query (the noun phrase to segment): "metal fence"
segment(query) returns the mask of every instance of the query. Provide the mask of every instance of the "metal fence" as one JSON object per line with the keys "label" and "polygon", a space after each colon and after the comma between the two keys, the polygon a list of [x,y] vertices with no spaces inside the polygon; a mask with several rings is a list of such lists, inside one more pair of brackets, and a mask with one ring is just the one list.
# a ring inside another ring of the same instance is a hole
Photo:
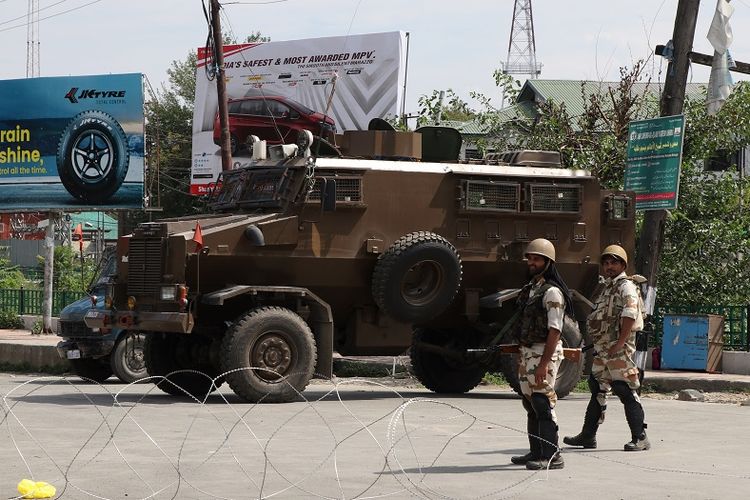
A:
{"label": "metal fence", "polygon": [[650,337],[650,346],[660,346],[663,332],[663,317],[667,314],[716,314],[725,317],[724,350],[741,350],[750,351],[750,342],[748,336],[748,317],[750,313],[750,305],[709,305],[691,304],[663,305],[657,304],[651,321],[653,325],[653,333]]}
{"label": "metal fence", "polygon": [[[43,290],[37,289],[0,289],[0,310],[12,312],[22,315],[42,315]],[[53,291],[52,315],[56,315],[67,305],[87,295],[81,291]]]}

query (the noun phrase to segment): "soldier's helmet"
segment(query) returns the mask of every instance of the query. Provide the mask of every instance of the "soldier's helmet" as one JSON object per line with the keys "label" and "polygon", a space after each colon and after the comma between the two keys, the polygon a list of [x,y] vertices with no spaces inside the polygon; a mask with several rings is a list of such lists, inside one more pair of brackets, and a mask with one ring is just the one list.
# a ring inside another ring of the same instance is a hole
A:
{"label": "soldier's helmet", "polygon": [[628,262],[628,257],[626,252],[621,246],[617,245],[608,245],[603,251],[600,258],[600,261],[604,259],[605,256],[612,256],[617,258],[623,261],[627,266]]}
{"label": "soldier's helmet", "polygon": [[540,255],[549,259],[553,262],[555,261],[555,248],[553,244],[548,240],[543,238],[539,238],[531,241],[528,245],[524,254],[526,257],[530,254]]}

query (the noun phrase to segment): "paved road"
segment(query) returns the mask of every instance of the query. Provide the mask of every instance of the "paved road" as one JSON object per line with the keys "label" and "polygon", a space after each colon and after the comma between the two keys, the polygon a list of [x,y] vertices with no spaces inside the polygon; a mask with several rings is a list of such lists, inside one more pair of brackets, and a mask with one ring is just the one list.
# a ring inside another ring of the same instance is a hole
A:
{"label": "paved road", "polygon": [[[483,388],[461,397],[437,397],[422,389],[346,383],[331,394],[332,384],[315,383],[303,394],[312,402],[277,405],[243,405],[224,387],[204,405],[150,391],[153,385],[90,385],[53,378],[46,380],[0,374],[5,419],[0,428],[0,498],[14,498],[16,484],[24,477],[51,482],[65,498],[168,498],[191,499],[220,498],[354,498],[358,497],[415,498],[573,498],[632,499],[653,498],[746,498],[750,483],[747,425],[750,407],[644,399],[653,450],[641,453],[620,452],[629,435],[620,403],[612,402],[599,439],[600,449],[584,451],[565,450],[566,469],[535,474],[508,463],[511,455],[526,452],[525,420],[517,397],[506,390]],[[558,404],[562,435],[578,432],[587,399],[585,394],[575,394]],[[111,392],[120,391],[120,406],[114,406]]]}

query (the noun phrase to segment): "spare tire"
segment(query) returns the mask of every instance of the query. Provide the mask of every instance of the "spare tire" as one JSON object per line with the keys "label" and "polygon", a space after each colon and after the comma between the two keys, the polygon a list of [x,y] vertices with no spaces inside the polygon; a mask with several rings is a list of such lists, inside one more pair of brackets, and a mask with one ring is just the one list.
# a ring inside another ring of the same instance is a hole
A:
{"label": "spare tire", "polygon": [[[559,369],[555,383],[555,391],[559,399],[566,397],[578,383],[581,379],[585,360],[583,355],[578,362],[573,362],[567,359],[563,359]],[[503,375],[511,387],[516,393],[521,394],[520,384],[518,377],[518,354],[501,355],[501,366]],[[582,342],[582,335],[577,323],[573,319],[566,315],[563,325],[563,329],[561,337],[562,343],[564,348],[577,348],[581,346]],[[500,343],[509,343],[514,342],[505,337]]]}
{"label": "spare tire", "polygon": [[448,240],[432,232],[420,231],[405,235],[395,242],[386,252],[379,256],[373,275],[372,286],[372,296],[378,307],[388,315],[398,320],[409,323],[418,323],[428,321],[439,315],[450,305],[460,286],[462,277],[462,267],[460,258],[455,248]]}

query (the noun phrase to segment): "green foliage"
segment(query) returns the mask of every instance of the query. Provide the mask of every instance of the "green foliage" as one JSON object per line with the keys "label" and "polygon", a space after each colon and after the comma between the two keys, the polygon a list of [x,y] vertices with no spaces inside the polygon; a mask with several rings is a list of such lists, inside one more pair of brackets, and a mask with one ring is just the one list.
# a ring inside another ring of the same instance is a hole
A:
{"label": "green foliage", "polygon": [[[193,51],[188,54],[184,60],[174,60],[167,71],[168,81],[145,106],[146,124],[146,147],[150,160],[150,167],[147,173],[146,182],[152,197],[151,206],[161,206],[163,210],[159,217],[175,217],[203,212],[205,207],[203,199],[189,194],[190,180],[190,172],[192,161],[192,124],[196,82],[197,54]],[[270,37],[263,36],[258,30],[245,37],[247,43],[266,42],[270,41]],[[146,219],[145,214],[139,214],[136,220],[126,220],[125,224],[130,227]],[[234,37],[226,35],[224,43],[236,43]]]}
{"label": "green foliage", "polygon": [[17,266],[10,266],[10,260],[5,256],[0,254],[0,289],[18,289],[24,286],[27,282],[27,281],[23,274]]}
{"label": "green foliage", "polygon": [[686,123],[686,134],[679,194],[679,209],[670,213],[665,228],[665,241],[660,265],[659,284],[659,300],[664,303],[707,304],[740,304],[748,302],[747,284],[750,280],[750,256],[746,253],[750,245],[750,181],[738,174],[736,169],[724,172],[706,172],[703,168],[705,160],[720,151],[738,151],[750,145],[750,86],[746,81],[736,85],[722,109],[715,116],[709,116],[702,101],[688,102],[685,109]]}
{"label": "green foliage", "polygon": [[[55,247],[54,254],[54,276],[53,287],[57,290],[84,291],[89,285],[96,271],[97,265],[94,258],[85,258],[82,262],[78,252],[71,247],[62,245]],[[45,260],[43,256],[38,256],[40,270],[43,272]]]}
{"label": "green foliage", "polygon": [[[704,170],[705,161],[714,155],[739,151],[750,146],[750,85],[746,81],[736,85],[720,112],[713,116],[707,114],[704,99],[685,103],[686,131],[679,195],[679,208],[670,212],[665,227],[665,237],[658,279],[658,298],[661,303],[725,304],[748,304],[747,284],[750,279],[750,182],[735,171],[709,172]],[[658,95],[640,93],[635,84],[648,81],[643,60],[629,68],[621,68],[619,84],[612,86],[581,85],[584,111],[580,116],[570,116],[564,104],[550,101],[538,105],[538,117],[532,121],[521,117],[511,120],[493,107],[490,99],[478,94],[471,94],[483,106],[476,119],[491,130],[484,146],[499,150],[519,148],[559,150],[565,167],[591,170],[605,188],[623,189],[628,125],[631,120],[659,116]],[[519,84],[508,76],[495,72],[496,83],[510,96],[517,96]]]}
{"label": "green foliage", "polygon": [[470,108],[468,104],[458,97],[452,89],[447,89],[442,103],[441,103],[439,90],[434,90],[430,96],[423,95],[418,98],[419,112],[419,116],[417,120],[417,125],[422,126],[430,122],[437,122],[440,115],[440,121],[466,121],[470,120],[475,116],[475,112]]}
{"label": "green foliage", "polygon": [[503,373],[487,372],[484,376],[482,380],[483,384],[491,385],[504,386],[509,386],[508,382],[502,374]]}
{"label": "green foliage", "polygon": [[43,322],[40,318],[34,322],[34,323],[32,327],[31,332],[33,335],[41,335],[43,331],[43,326],[44,328]]}
{"label": "green foliage", "polygon": [[24,324],[20,317],[15,313],[10,311],[0,310],[0,329],[20,329],[24,328]]}

